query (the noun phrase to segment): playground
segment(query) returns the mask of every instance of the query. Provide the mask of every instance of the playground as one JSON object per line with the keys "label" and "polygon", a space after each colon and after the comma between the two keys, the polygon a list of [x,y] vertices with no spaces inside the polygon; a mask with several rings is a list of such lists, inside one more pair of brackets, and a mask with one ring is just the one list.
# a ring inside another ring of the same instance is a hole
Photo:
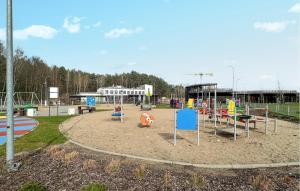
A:
{"label": "playground", "polygon": [[[68,138],[83,145],[97,149],[112,152],[148,158],[197,164],[225,165],[236,164],[261,164],[280,163],[295,162],[299,161],[299,129],[298,124],[280,120],[276,120],[276,130],[273,126],[272,119],[269,118],[269,126],[266,131],[264,122],[257,122],[255,129],[251,123],[248,138],[244,123],[237,122],[237,138],[235,142],[232,133],[218,130],[226,127],[226,120],[221,119],[217,123],[217,129],[214,125],[214,121],[209,119],[205,114],[205,128],[203,121],[202,114],[200,114],[199,130],[199,146],[197,143],[197,131],[191,131],[177,130],[176,135],[176,145],[174,145],[174,135],[175,109],[153,109],[147,112],[154,116],[154,121],[150,127],[144,127],[140,125],[139,118],[143,112],[138,106],[125,104],[123,111],[124,113],[123,122],[116,120],[112,120],[111,111],[107,111],[87,114],[74,117],[63,123],[60,128],[62,132],[66,134]],[[113,109],[114,105],[103,105],[104,109]],[[233,126],[232,119],[229,126]],[[218,133],[215,135],[216,128]]]}

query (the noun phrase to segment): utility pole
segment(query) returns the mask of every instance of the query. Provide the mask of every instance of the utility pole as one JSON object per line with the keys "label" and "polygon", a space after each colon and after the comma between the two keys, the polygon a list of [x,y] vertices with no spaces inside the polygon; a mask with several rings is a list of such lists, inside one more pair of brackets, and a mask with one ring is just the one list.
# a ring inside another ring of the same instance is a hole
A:
{"label": "utility pole", "polygon": [[6,159],[7,167],[8,171],[12,171],[17,170],[19,165],[15,164],[14,161],[14,122],[13,124],[14,119],[13,96],[14,92],[13,81],[13,33],[12,3],[12,0],[7,0],[7,31],[6,35],[7,35],[6,39],[7,51],[7,60],[6,79],[6,83],[7,109],[6,113],[7,117],[7,133],[6,137],[7,141],[6,146]]}

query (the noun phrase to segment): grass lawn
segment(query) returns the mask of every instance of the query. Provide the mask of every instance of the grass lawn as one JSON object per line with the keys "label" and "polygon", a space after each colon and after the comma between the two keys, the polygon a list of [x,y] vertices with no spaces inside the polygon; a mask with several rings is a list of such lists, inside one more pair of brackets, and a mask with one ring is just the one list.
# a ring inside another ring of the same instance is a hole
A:
{"label": "grass lawn", "polygon": [[[35,129],[30,133],[22,137],[16,139],[15,143],[14,141],[15,153],[16,153],[24,151],[28,151],[47,146],[53,144],[61,144],[66,142],[67,138],[63,135],[60,132],[58,128],[61,123],[71,117],[69,116],[53,116],[49,117],[37,117],[34,119],[38,120],[39,124],[37,128]],[[5,155],[6,145],[4,144],[5,145],[0,145],[0,157]]]}
{"label": "grass lawn", "polygon": [[155,108],[152,109],[171,109],[170,104],[157,104]]}

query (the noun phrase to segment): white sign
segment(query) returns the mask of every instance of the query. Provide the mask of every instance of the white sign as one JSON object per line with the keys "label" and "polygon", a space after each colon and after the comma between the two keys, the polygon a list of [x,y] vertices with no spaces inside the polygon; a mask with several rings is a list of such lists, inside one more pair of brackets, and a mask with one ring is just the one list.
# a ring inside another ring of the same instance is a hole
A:
{"label": "white sign", "polygon": [[49,90],[49,98],[52,99],[58,99],[59,91],[58,87],[50,87]]}
{"label": "white sign", "polygon": [[49,92],[52,93],[58,93],[59,91],[58,92],[58,87],[50,87],[50,88]]}
{"label": "white sign", "polygon": [[145,88],[145,95],[148,96],[152,96],[153,94],[153,86],[151,85],[147,85],[146,83]]}

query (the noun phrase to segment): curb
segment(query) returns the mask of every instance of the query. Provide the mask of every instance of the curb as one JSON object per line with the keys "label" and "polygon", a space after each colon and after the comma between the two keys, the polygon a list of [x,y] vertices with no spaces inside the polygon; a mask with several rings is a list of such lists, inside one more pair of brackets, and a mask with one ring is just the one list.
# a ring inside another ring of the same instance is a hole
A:
{"label": "curb", "polygon": [[265,168],[284,167],[293,166],[300,166],[300,161],[298,162],[279,163],[259,164],[229,164],[225,165],[211,164],[199,164],[184,162],[174,161],[159,159],[145,157],[114,152],[102,150],[87,146],[72,140],[73,139],[69,139],[69,142],[76,145],[89,150],[101,153],[106,154],[125,157],[135,159],[143,160],[153,162],[176,165],[187,166],[191,166],[200,168],[217,169],[244,169]]}

